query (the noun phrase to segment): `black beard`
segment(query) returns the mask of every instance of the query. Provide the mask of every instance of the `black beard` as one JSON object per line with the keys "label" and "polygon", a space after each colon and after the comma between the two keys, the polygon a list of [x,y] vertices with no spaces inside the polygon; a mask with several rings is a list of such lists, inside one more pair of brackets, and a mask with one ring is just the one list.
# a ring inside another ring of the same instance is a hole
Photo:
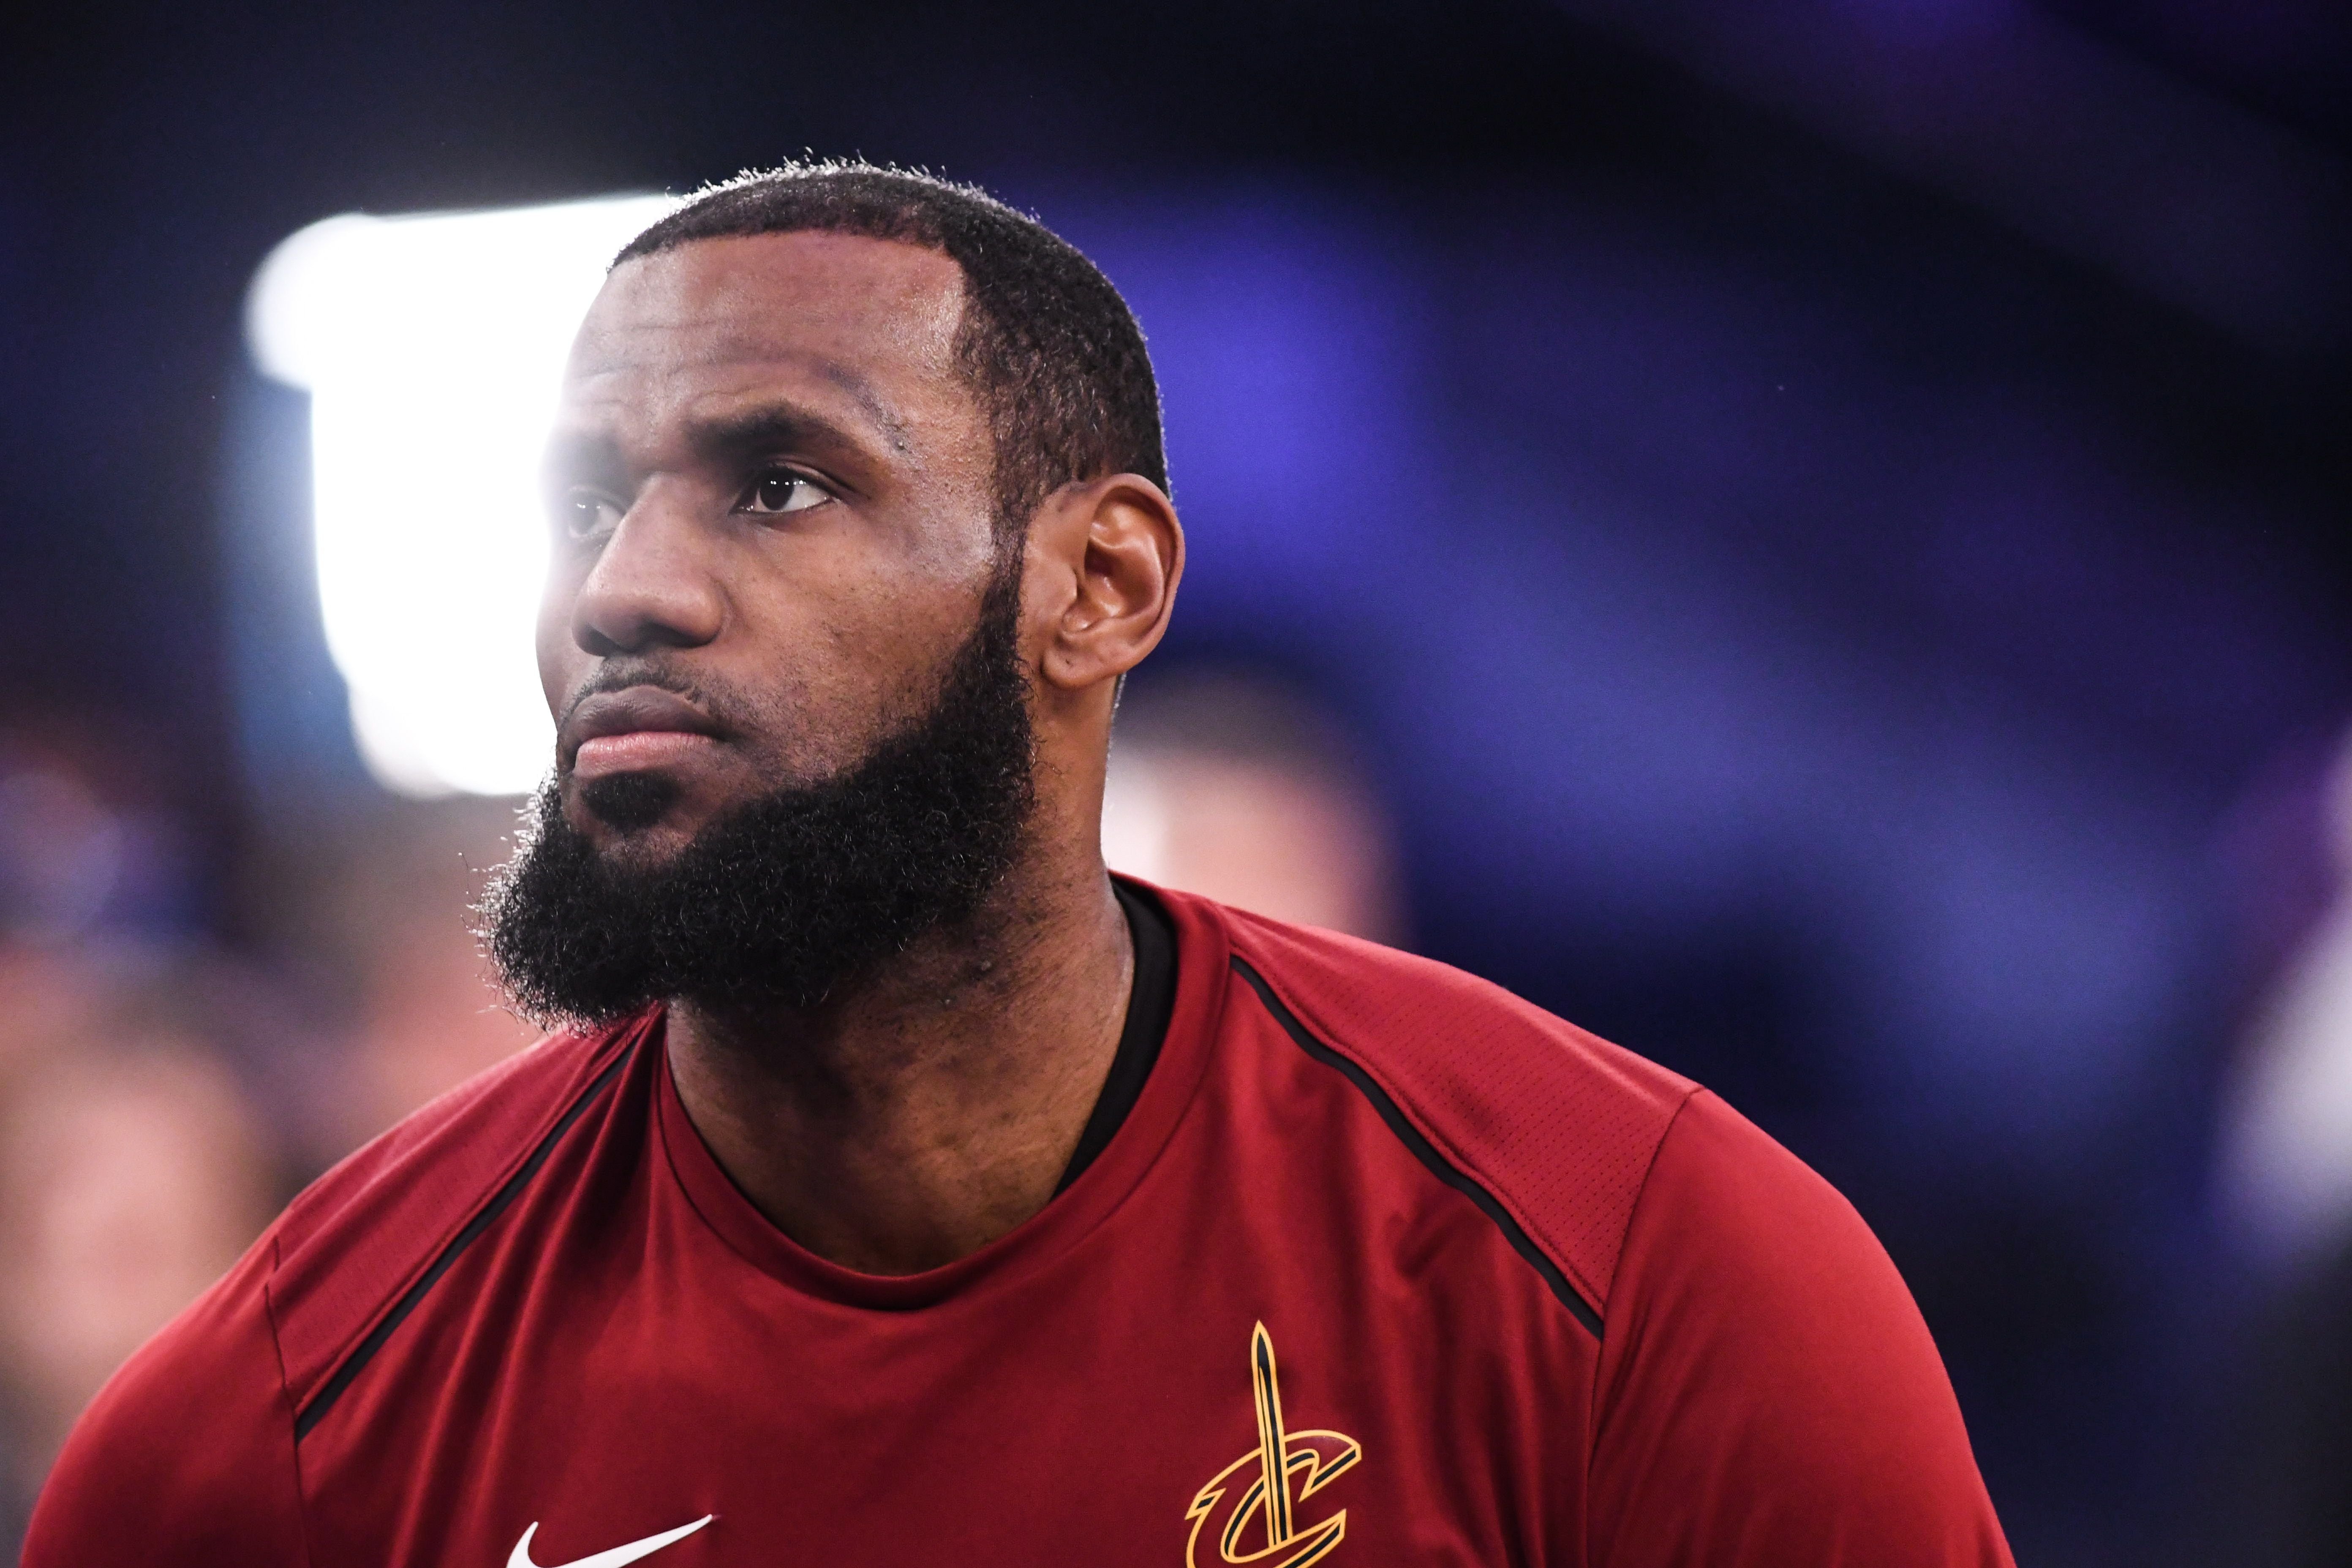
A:
{"label": "black beard", "polygon": [[[933,706],[833,777],[755,798],[713,820],[666,864],[641,868],[614,859],[564,818],[554,778],[539,791],[527,837],[482,903],[483,932],[512,1002],[542,1026],[604,1026],[661,1000],[686,999],[719,1010],[810,1009],[933,929],[967,921],[1012,866],[1034,799],[1028,679],[1018,658],[1018,559],[989,589],[975,630],[951,659]],[[625,831],[656,821],[673,795],[666,780],[618,775],[583,799],[603,820]]]}

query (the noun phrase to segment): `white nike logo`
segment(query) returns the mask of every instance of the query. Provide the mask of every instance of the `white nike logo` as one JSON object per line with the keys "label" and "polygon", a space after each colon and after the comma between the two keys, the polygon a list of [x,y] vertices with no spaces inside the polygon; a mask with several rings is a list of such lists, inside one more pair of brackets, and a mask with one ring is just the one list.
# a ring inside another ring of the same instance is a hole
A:
{"label": "white nike logo", "polygon": [[[711,1521],[715,1515],[709,1515],[686,1525],[615,1548],[550,1568],[622,1568],[696,1531]],[[529,1551],[538,1526],[536,1521],[530,1526],[510,1554],[506,1568],[541,1568],[532,1560]]]}

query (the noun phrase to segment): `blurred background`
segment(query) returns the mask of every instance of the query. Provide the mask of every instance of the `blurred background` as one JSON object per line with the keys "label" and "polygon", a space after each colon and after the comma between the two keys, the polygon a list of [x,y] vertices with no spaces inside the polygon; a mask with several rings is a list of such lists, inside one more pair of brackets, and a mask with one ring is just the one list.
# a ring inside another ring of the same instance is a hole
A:
{"label": "blurred background", "polygon": [[[1514,0],[979,5],[909,0],[472,5],[20,7],[0,30],[0,602],[17,670],[0,688],[0,1542],[11,1541],[65,1426],[114,1363],[221,1269],[300,1183],[415,1104],[528,1040],[483,981],[463,905],[498,860],[539,747],[506,588],[530,570],[534,517],[471,514],[457,436],[529,426],[541,373],[469,361],[593,283],[617,195],[657,196],[806,150],[899,161],[982,182],[1087,247],[1127,292],[1152,341],[1192,558],[1174,631],[1124,712],[1106,837],[1114,864],[1457,963],[1709,1084],[1843,1188],[1890,1247],[1948,1358],[1995,1500],[2025,1563],[2352,1563],[2352,12],[2330,0]],[[453,227],[332,217],[505,212]],[[474,727],[425,734],[415,699]]]}

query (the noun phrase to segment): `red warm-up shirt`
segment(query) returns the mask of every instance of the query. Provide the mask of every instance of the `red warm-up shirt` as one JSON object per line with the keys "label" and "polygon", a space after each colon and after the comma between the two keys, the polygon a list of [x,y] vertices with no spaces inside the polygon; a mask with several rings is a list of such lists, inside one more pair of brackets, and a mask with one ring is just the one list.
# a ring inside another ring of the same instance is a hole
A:
{"label": "red warm-up shirt", "polygon": [[299,1197],[230,1275],[132,1359],[83,1417],[38,1504],[23,1563],[32,1568],[257,1564],[709,1568],[757,1564],[2004,1564],[2010,1562],[1937,1354],[1898,1276],[1854,1211],[1813,1173],[1706,1091],[1446,966],[1168,892],[1177,954],[1174,1003],[1160,1051],[1117,1134],[1043,1212],[972,1257],[913,1278],[864,1277],[813,1257],[762,1218],[712,1159],[674,1091],[658,1014],[595,1036],[557,1036],[441,1100],[339,1166]]}

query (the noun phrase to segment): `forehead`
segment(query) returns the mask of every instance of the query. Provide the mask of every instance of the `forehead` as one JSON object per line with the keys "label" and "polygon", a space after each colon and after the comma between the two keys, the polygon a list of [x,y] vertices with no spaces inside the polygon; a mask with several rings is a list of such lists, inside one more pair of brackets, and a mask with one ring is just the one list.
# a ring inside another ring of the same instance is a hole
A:
{"label": "forehead", "polygon": [[953,363],[953,340],[962,304],[961,270],[946,256],[914,245],[858,236],[803,232],[697,241],[622,264],[607,278],[575,342],[566,377],[566,402],[572,416],[631,416],[657,422],[665,413],[693,414],[700,405],[776,390],[845,395],[887,426],[912,405],[965,396]]}

